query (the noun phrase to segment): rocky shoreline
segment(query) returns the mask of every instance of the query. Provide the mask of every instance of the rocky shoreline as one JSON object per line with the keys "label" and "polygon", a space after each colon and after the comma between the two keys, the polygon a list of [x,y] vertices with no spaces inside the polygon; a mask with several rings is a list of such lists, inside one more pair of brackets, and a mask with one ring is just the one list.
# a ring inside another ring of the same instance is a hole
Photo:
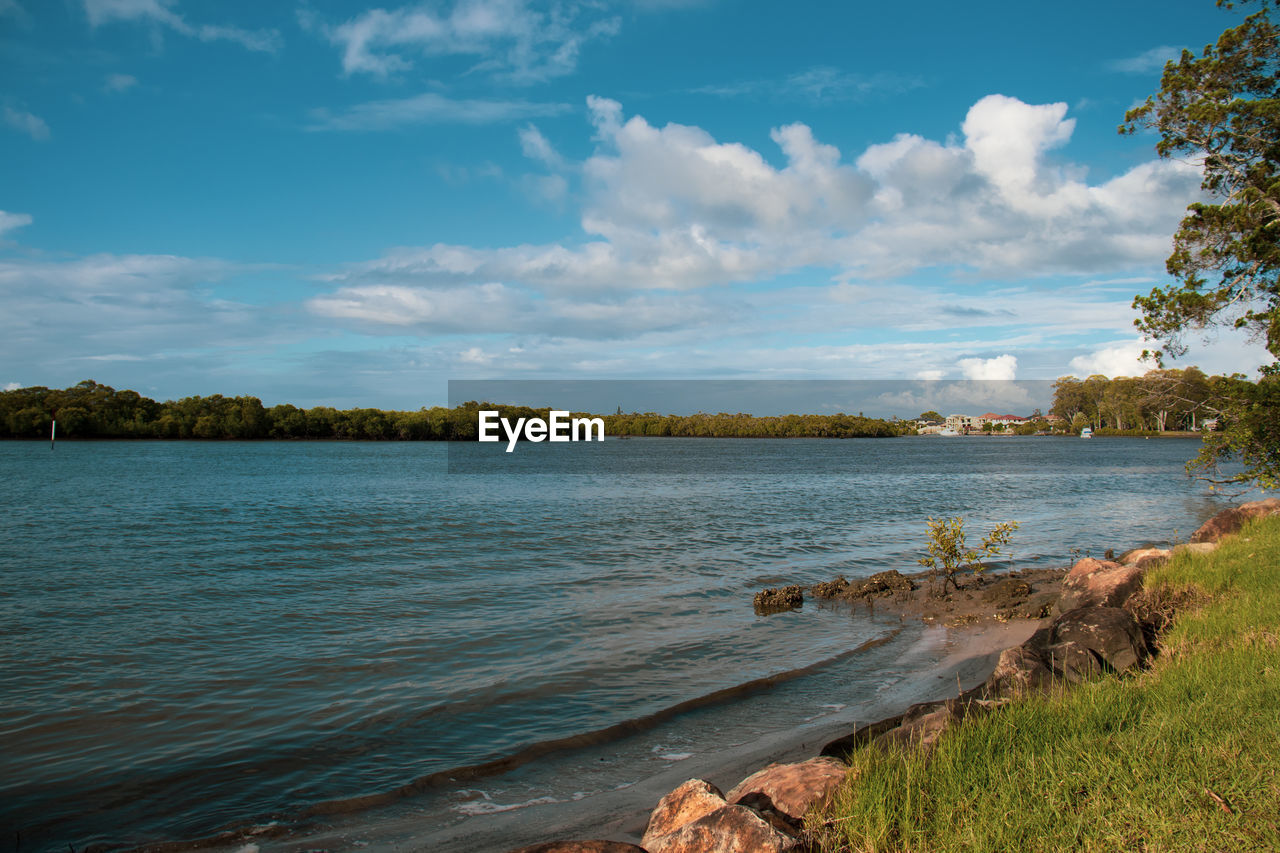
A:
{"label": "rocky shoreline", "polygon": [[[930,594],[925,575],[884,572],[858,583],[839,579],[809,588],[814,597],[843,599],[887,612],[956,626],[1034,618],[1040,624],[1024,643],[1003,650],[987,680],[949,699],[919,703],[898,714],[858,728],[826,744],[818,756],[797,762],[771,765],[750,774],[726,793],[703,779],[690,779],[663,797],[649,817],[640,845],[614,840],[564,840],[519,847],[511,853],[715,853],[739,851],[790,853],[811,849],[803,828],[804,815],[842,784],[849,768],[844,758],[857,749],[870,748],[931,750],[941,736],[971,716],[992,713],[1026,693],[1060,689],[1104,673],[1119,674],[1142,666],[1156,651],[1154,640],[1185,602],[1142,587],[1146,572],[1179,551],[1208,552],[1251,519],[1280,513],[1280,499],[1272,498],[1223,510],[1200,527],[1188,542],[1172,549],[1138,548],[1111,559],[1080,558],[1069,570],[1010,572],[995,581],[974,575],[949,597]],[[793,586],[761,592],[753,604],[763,612],[800,606],[805,589]]]}

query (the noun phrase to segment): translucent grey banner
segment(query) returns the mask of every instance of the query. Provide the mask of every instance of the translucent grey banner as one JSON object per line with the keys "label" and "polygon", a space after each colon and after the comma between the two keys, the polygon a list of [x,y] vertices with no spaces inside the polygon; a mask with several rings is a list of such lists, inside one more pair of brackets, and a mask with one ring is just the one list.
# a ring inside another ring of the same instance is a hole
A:
{"label": "translucent grey banner", "polygon": [[[1043,432],[1053,399],[1053,381],[1039,380],[449,380],[448,406],[465,411],[455,414],[455,439],[448,447],[449,473],[531,473],[631,475],[661,473],[733,474],[807,473],[829,465],[831,448],[798,452],[787,443],[850,440],[1006,440],[1022,433]],[[725,452],[690,451],[688,442],[721,442]]]}

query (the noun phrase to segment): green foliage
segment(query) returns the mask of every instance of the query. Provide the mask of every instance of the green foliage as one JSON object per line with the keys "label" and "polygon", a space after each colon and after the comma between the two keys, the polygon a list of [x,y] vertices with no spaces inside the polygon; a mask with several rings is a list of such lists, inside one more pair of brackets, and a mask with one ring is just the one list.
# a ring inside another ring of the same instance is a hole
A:
{"label": "green foliage", "polygon": [[1084,426],[1092,426],[1096,432],[1108,427],[1108,434],[1137,434],[1175,430],[1198,430],[1205,420],[1218,418],[1231,406],[1242,385],[1252,385],[1240,376],[1206,376],[1199,368],[1193,366],[1183,369],[1158,369],[1149,371],[1141,377],[1117,377],[1112,380],[1098,374],[1083,380],[1068,376],[1058,379],[1054,385],[1054,400],[1051,412],[1072,424],[1072,432],[1078,433]]}
{"label": "green foliage", "polygon": [[1198,57],[1188,50],[1165,66],[1160,91],[1126,114],[1122,134],[1150,128],[1161,136],[1155,148],[1160,156],[1203,159],[1203,189],[1216,203],[1193,203],[1182,222],[1166,267],[1178,282],[1134,301],[1143,314],[1135,323],[1143,332],[1164,342],[1166,351],[1176,355],[1186,350],[1180,339],[1184,331],[1223,322],[1260,333],[1272,354],[1280,357],[1280,288],[1276,282],[1280,267],[1280,34],[1265,8],[1224,33]]}
{"label": "green foliage", "polygon": [[[0,392],[0,438],[48,438],[53,412],[57,414],[59,438],[157,438],[218,440],[297,439],[391,440],[476,440],[479,409],[493,409],[513,423],[519,418],[549,418],[550,409],[469,401],[453,408],[435,407],[405,412],[363,408],[342,410],[321,406],[305,409],[286,404],[265,408],[256,397],[191,397],[159,403],[129,391],[121,391],[87,380],[67,390],[32,387]],[[606,434],[706,437],[885,437],[905,434],[907,423],[847,415],[791,415],[759,418],[744,414],[697,415],[617,414],[605,416]]]}
{"label": "green foliage", "polygon": [[817,850],[945,853],[976,850],[1095,851],[1280,850],[1280,787],[1275,750],[1280,731],[1280,584],[1275,583],[1275,566],[1280,564],[1280,518],[1251,524],[1209,555],[1180,555],[1147,576],[1147,588],[1197,586],[1213,601],[1198,611],[1179,614],[1150,670],[1127,678],[1106,677],[1046,696],[1029,696],[988,715],[972,718],[940,739],[932,755],[865,748],[851,755],[850,776],[828,807],[807,820]]}
{"label": "green foliage", "polygon": [[1020,527],[1017,521],[998,523],[976,549],[967,546],[963,518],[937,519],[930,517],[927,522],[929,535],[928,556],[918,559],[919,563],[929,569],[935,581],[940,571],[943,576],[942,593],[946,592],[948,584],[959,588],[954,576],[967,569],[976,574],[986,569],[982,560],[1001,555],[1001,546],[1009,545],[1013,531]]}
{"label": "green foliage", "polygon": [[[1273,365],[1264,369],[1264,375],[1257,384],[1237,379],[1224,389],[1228,401],[1221,411],[1216,430],[1203,434],[1201,447],[1196,457],[1188,463],[1188,472],[1209,483],[1211,490],[1223,485],[1245,488],[1254,484],[1268,490],[1280,489],[1280,366]],[[1224,474],[1223,465],[1242,464],[1242,470]]]}
{"label": "green foliage", "polygon": [[771,417],[757,417],[742,413],[697,414],[685,416],[650,413],[615,414],[604,416],[607,435],[714,437],[784,438],[816,437],[829,438],[890,437],[904,434],[914,427],[907,422],[895,422],[842,413],[833,415],[790,415]]}
{"label": "green foliage", "polygon": [[[1122,134],[1150,128],[1160,135],[1156,147],[1159,156],[1189,158],[1203,163],[1202,188],[1211,201],[1192,204],[1182,221],[1166,266],[1175,281],[1133,301],[1142,314],[1134,323],[1148,336],[1164,343],[1156,355],[1185,353],[1184,333],[1220,324],[1246,330],[1265,342],[1268,351],[1280,360],[1280,31],[1268,15],[1280,3],[1263,1],[1261,10],[1225,32],[1198,57],[1188,50],[1165,66],[1159,92],[1126,114]],[[1280,481],[1280,451],[1274,419],[1262,406],[1275,398],[1272,383],[1280,363],[1278,359],[1263,382],[1249,392],[1233,395],[1221,415],[1228,429],[1209,439],[1190,467],[1212,482],[1253,483],[1274,489]],[[1244,472],[1224,479],[1217,474],[1218,465],[1228,458],[1243,462]],[[1219,0],[1219,5],[1231,8],[1233,3]]]}

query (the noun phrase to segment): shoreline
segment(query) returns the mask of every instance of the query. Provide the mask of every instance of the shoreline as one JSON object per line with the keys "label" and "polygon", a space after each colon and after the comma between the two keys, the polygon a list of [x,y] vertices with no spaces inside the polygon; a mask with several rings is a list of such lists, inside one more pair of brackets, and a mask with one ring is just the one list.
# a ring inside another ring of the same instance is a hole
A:
{"label": "shoreline", "polygon": [[921,622],[911,649],[920,655],[941,651],[936,660],[875,696],[859,697],[836,713],[799,721],[749,742],[672,761],[664,769],[618,788],[564,801],[534,801],[476,813],[443,826],[415,806],[413,795],[399,800],[390,807],[313,816],[294,832],[279,824],[267,824],[209,838],[136,847],[141,851],[280,851],[286,853],[321,850],[397,851],[402,850],[467,851],[500,853],[551,838],[591,837],[638,844],[652,809],[671,789],[691,778],[703,778],[727,789],[765,764],[811,759],[827,743],[858,726],[900,713],[913,704],[950,698],[988,678],[1002,649],[1022,643],[1041,626],[1042,620],[1020,619],[1007,622],[990,621],[947,626]]}

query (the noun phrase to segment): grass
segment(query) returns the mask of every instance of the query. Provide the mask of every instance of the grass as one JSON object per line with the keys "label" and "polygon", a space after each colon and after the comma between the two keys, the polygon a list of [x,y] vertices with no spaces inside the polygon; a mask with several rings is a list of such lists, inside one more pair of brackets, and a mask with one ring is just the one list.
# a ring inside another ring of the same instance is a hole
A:
{"label": "grass", "polygon": [[1161,652],[1149,669],[1129,677],[1103,677],[1070,690],[1020,700],[992,714],[971,720],[942,738],[933,756],[865,750],[852,754],[850,779],[825,811],[810,817],[808,827],[818,849],[829,851],[1227,851],[1280,850],[1280,517],[1253,523],[1211,555],[1180,555],[1147,577],[1147,590],[1156,600],[1200,601],[1196,608],[1182,611],[1161,639]]}

